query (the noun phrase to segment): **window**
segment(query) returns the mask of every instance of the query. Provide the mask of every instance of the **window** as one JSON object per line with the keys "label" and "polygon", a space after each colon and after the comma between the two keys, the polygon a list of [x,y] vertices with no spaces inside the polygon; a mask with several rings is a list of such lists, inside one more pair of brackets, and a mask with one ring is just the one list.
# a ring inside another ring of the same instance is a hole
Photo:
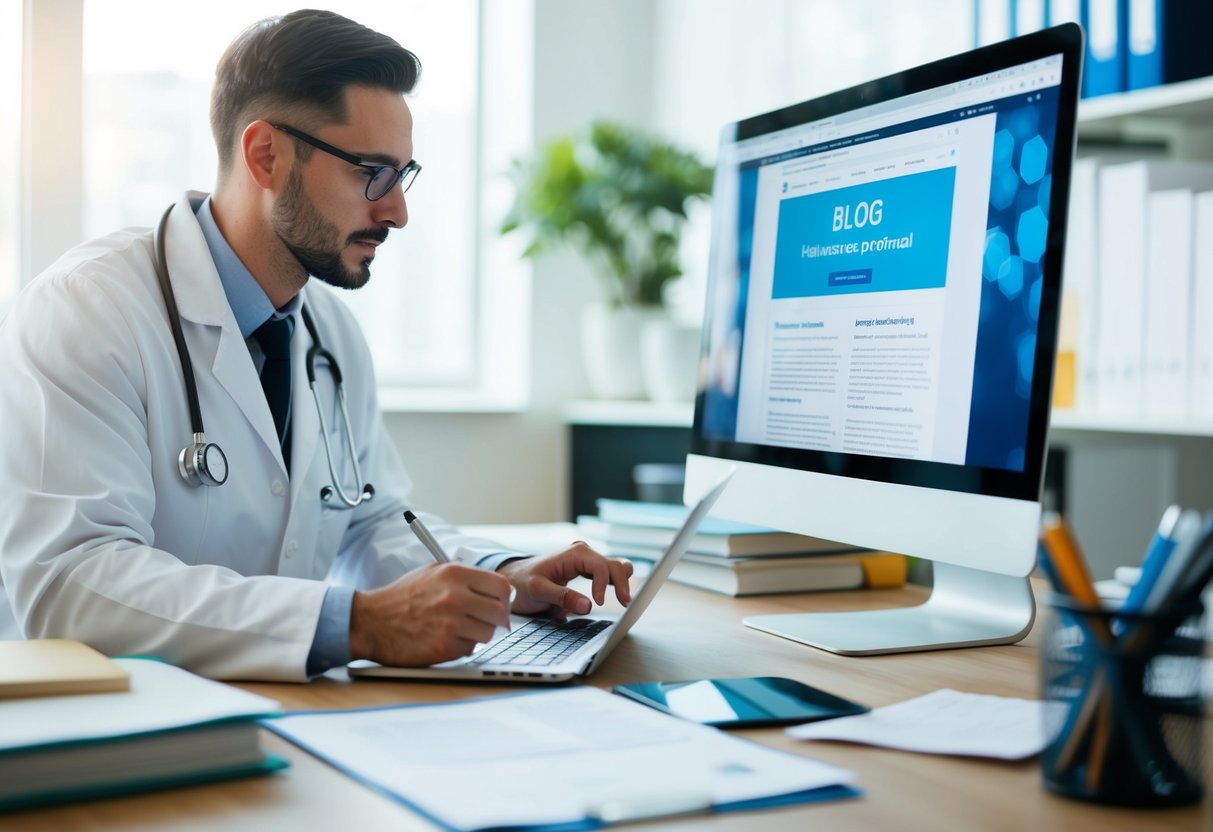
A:
{"label": "window", "polygon": [[[485,365],[503,359],[487,342],[497,337],[497,322],[484,320],[477,307],[505,287],[487,286],[478,292],[478,275],[492,243],[482,217],[482,107],[481,32],[493,13],[476,0],[411,0],[395,3],[346,0],[324,6],[393,37],[421,58],[422,78],[408,101],[415,118],[415,154],[425,171],[408,195],[409,225],[378,252],[367,287],[340,295],[358,317],[373,351],[381,388],[409,388],[414,393],[387,395],[387,405],[418,405],[417,388],[488,392],[501,385],[501,368]],[[188,189],[211,191],[217,161],[207,117],[213,71],[225,47],[245,24],[293,10],[298,4],[257,0],[217,0],[175,12],[170,24],[158,0],[83,0],[84,143],[83,228],[86,239],[128,225],[149,226]],[[495,68],[494,77],[512,80],[527,68],[525,55]],[[514,354],[506,377],[518,381],[523,360]],[[526,339],[511,338],[516,354]]]}
{"label": "window", "polygon": [[[20,286],[20,200],[21,196],[20,177],[21,118],[0,118],[0,310]],[[22,37],[22,3],[0,3],[0,113],[19,114],[22,107],[21,85]]]}

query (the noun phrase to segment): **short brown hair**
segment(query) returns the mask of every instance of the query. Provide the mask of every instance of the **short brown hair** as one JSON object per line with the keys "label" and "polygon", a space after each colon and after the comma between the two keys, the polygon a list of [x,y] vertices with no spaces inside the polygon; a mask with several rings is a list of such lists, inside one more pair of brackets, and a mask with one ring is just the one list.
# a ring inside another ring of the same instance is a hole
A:
{"label": "short brown hair", "polygon": [[294,118],[301,129],[311,129],[325,123],[342,122],[346,117],[344,90],[347,86],[358,85],[386,89],[404,94],[413,91],[422,69],[417,56],[389,37],[330,11],[300,10],[284,16],[265,19],[249,27],[230,44],[217,66],[209,116],[219,158],[220,179],[232,168],[237,137],[252,120]]}

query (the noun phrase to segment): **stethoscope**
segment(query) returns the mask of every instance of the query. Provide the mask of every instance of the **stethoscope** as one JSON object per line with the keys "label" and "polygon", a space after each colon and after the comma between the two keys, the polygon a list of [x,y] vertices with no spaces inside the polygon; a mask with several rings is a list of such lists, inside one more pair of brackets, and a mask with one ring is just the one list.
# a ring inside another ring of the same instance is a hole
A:
{"label": "stethoscope", "polygon": [[[301,306],[302,317],[313,344],[306,354],[306,371],[309,385],[316,405],[331,481],[320,490],[322,505],[338,509],[352,509],[373,498],[375,491],[372,485],[363,481],[353,438],[341,373],[335,357],[323,346],[308,308]],[[168,271],[165,248],[165,233],[169,217],[174,206],[170,206],[164,214],[153,237],[155,269],[165,303],[185,382],[193,439],[178,455],[178,469],[183,481],[192,486],[218,486],[226,482],[228,474],[227,458],[218,444],[206,442],[196,383]],[[325,360],[331,372],[345,429],[346,441],[356,483],[364,483],[352,497],[342,486],[328,437],[328,429],[316,384],[316,362],[319,357]],[[335,495],[340,502],[332,502]]]}

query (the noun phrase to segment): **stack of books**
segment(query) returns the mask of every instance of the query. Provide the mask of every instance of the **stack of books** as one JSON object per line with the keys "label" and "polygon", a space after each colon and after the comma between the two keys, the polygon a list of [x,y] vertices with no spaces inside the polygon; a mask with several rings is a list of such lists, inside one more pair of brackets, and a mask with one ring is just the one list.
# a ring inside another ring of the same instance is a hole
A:
{"label": "stack of books", "polygon": [[[707,516],[670,576],[673,581],[733,596],[825,590],[855,589],[863,586],[899,586],[905,582],[905,557],[874,552],[828,540]],[[680,505],[600,498],[597,516],[583,515],[576,521],[584,537],[601,542],[610,554],[634,559],[655,561],[679,528],[689,509]]]}
{"label": "stack of books", "polygon": [[0,812],[265,773],[285,768],[287,762],[261,750],[258,719],[282,713],[277,702],[200,677],[153,659],[110,659],[75,641],[0,642]]}

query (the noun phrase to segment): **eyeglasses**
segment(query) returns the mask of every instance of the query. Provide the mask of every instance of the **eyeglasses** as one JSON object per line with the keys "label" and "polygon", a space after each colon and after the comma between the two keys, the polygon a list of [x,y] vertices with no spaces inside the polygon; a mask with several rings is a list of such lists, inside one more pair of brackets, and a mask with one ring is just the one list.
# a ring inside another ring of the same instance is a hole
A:
{"label": "eyeglasses", "polygon": [[415,180],[422,166],[412,159],[402,167],[398,169],[390,165],[377,165],[366,162],[362,158],[341,150],[306,133],[289,126],[273,123],[273,127],[337,158],[366,169],[368,177],[365,192],[366,199],[373,201],[379,200],[393,189],[399,181],[402,185],[403,192],[407,192]]}

